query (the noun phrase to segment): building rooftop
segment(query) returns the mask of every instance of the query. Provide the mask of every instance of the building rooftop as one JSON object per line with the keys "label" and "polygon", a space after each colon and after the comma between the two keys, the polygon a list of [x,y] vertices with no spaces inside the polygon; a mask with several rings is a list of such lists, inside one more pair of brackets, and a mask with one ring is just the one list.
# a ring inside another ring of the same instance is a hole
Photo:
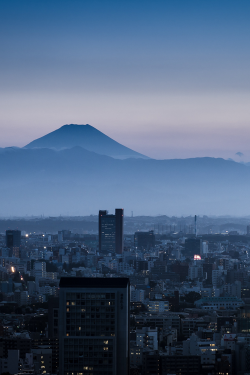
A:
{"label": "building rooftop", "polygon": [[198,302],[220,302],[235,301],[242,302],[242,300],[236,297],[232,296],[230,297],[205,297],[201,299],[196,301],[196,302],[200,301]]}
{"label": "building rooftop", "polygon": [[62,277],[60,280],[59,287],[62,288],[126,288],[129,284],[129,278],[95,278],[75,277]]}

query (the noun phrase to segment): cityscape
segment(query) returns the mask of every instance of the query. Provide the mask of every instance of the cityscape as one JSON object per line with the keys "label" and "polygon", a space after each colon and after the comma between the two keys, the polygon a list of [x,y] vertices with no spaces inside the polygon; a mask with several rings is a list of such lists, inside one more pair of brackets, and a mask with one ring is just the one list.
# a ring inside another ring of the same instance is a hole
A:
{"label": "cityscape", "polygon": [[[226,225],[226,218],[220,220],[229,230],[213,233],[202,233],[201,221],[210,219],[196,217],[182,218],[182,225],[174,224],[155,224],[155,216],[140,224],[146,226],[148,230],[127,230],[129,220],[139,224],[140,218],[126,216],[124,210],[119,208],[110,213],[106,210],[101,210],[92,219],[95,224],[89,231],[78,233],[68,229],[50,232],[32,232],[9,228],[0,238],[1,253],[0,312],[1,326],[0,361],[2,373],[19,374],[197,374],[245,374],[249,371],[250,295],[250,224],[242,230],[234,230],[232,222]],[[19,221],[23,228],[36,219]],[[64,226],[62,218],[53,218],[54,222]],[[162,223],[169,222],[171,218],[164,217],[157,220]],[[77,220],[84,228],[84,220]]]}
{"label": "cityscape", "polygon": [[250,375],[250,110],[250,1],[153,0],[6,0],[1,0],[0,8],[0,375]]}

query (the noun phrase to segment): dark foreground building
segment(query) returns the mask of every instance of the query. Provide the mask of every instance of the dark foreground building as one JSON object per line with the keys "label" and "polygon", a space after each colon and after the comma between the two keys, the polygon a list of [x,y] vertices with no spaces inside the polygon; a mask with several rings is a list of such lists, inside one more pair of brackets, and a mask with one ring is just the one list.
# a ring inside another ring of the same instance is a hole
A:
{"label": "dark foreground building", "polygon": [[60,371],[60,375],[76,375],[80,373],[98,375],[129,375],[129,278],[89,278],[69,277],[60,279],[59,310],[59,319]]}
{"label": "dark foreground building", "polygon": [[115,209],[115,215],[109,215],[107,211],[103,210],[99,211],[99,252],[111,252],[119,254],[123,254],[123,221],[124,209]]}

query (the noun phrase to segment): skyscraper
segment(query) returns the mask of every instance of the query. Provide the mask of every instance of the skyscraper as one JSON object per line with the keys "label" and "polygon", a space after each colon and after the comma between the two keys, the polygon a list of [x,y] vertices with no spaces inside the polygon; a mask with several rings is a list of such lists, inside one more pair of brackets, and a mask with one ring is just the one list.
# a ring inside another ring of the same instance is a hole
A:
{"label": "skyscraper", "polygon": [[145,232],[135,232],[134,237],[134,243],[135,247],[146,249],[150,248],[155,246],[155,237],[154,232],[152,229],[151,231]]}
{"label": "skyscraper", "polygon": [[6,230],[6,247],[12,249],[13,247],[17,247],[19,248],[21,244],[21,231],[19,230]]}
{"label": "skyscraper", "polygon": [[193,257],[195,254],[200,255],[198,254],[202,254],[202,240],[199,238],[195,237],[193,238],[187,238],[185,241],[185,248],[184,252],[183,252],[185,256],[189,256]]}
{"label": "skyscraper", "polygon": [[118,254],[123,254],[123,219],[124,209],[115,209],[115,215],[109,215],[106,210],[100,210],[99,213],[99,252],[115,252]]}
{"label": "skyscraper", "polygon": [[60,279],[59,306],[59,332],[60,354],[60,375],[75,375],[79,374],[108,375],[128,375],[129,371],[129,278],[87,278],[69,277]]}
{"label": "skyscraper", "polygon": [[116,209],[115,211],[116,225],[115,230],[116,228],[115,235],[115,250],[117,254],[122,254],[123,252],[123,244],[124,240],[123,231],[123,220],[124,210],[122,209]]}

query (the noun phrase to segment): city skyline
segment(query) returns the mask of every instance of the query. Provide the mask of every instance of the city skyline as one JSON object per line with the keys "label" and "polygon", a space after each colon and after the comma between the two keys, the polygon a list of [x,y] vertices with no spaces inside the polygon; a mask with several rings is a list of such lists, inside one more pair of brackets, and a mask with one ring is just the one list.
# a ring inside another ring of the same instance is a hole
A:
{"label": "city skyline", "polygon": [[245,375],[250,373],[250,218],[248,206],[250,179],[250,47],[250,0],[235,1],[167,0],[56,0],[52,1],[2,0],[0,4],[0,177],[0,375],[167,375]]}
{"label": "city skyline", "polygon": [[250,161],[248,146],[250,136],[248,103],[249,99],[249,60],[248,37],[250,30],[248,19],[250,7],[249,2],[243,0],[240,5],[230,0],[225,6],[222,2],[205,3],[192,0],[187,3],[183,1],[169,2],[127,2],[99,1],[70,3],[57,1],[49,4],[45,2],[2,2],[0,6],[1,12],[2,55],[1,62],[1,138],[0,147],[18,146],[22,147],[37,138],[58,128],[67,123],[90,124],[117,141],[138,152],[157,159],[181,158],[207,156],[229,158],[239,161]]}

